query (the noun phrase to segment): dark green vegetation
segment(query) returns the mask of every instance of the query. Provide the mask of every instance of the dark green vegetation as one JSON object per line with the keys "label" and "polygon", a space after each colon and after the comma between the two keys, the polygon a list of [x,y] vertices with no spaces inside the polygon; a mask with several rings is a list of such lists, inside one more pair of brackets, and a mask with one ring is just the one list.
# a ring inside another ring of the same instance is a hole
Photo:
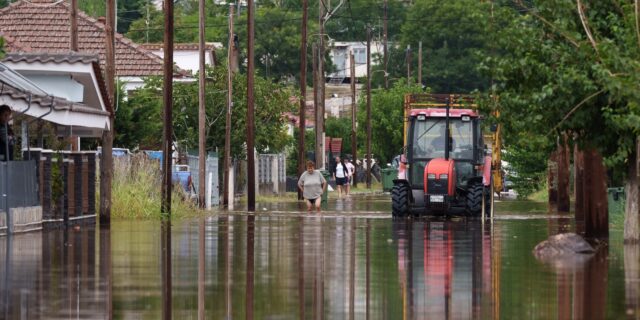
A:
{"label": "dark green vegetation", "polygon": [[[146,83],[145,87],[130,95],[126,101],[122,101],[117,114],[115,146],[136,147],[156,150],[160,149],[162,132],[162,98],[161,94],[162,82],[161,78],[149,78]],[[258,152],[281,152],[290,140],[286,133],[286,119],[282,116],[283,112],[292,111],[295,107],[288,99],[293,93],[285,87],[257,76],[255,80],[256,128],[256,136],[255,145]],[[208,151],[224,150],[225,115],[227,106],[226,67],[218,67],[207,70],[206,105],[206,132]],[[198,82],[174,84],[174,104],[173,115],[175,138],[181,148],[190,150],[196,148],[198,143]],[[246,134],[246,77],[238,74],[233,80],[232,137],[232,156],[243,157],[245,151],[243,147]]]}

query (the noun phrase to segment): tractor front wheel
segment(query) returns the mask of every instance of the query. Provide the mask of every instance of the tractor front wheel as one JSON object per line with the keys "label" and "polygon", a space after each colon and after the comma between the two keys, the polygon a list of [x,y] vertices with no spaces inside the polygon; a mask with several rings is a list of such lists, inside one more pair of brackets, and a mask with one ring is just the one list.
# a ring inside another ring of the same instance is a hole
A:
{"label": "tractor front wheel", "polygon": [[482,211],[482,205],[483,189],[484,187],[481,182],[476,182],[471,185],[468,190],[466,197],[466,210],[469,215],[474,216],[479,216]]}
{"label": "tractor front wheel", "polygon": [[395,217],[404,217],[409,215],[410,195],[410,189],[408,185],[404,184],[395,184],[392,188],[391,192],[392,204],[392,215]]}

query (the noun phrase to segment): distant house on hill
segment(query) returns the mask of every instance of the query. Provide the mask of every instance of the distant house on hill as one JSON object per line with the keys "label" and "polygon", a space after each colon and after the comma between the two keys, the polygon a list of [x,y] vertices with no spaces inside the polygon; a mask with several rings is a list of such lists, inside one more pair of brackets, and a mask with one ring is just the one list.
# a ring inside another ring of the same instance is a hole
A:
{"label": "distant house on hill", "polygon": [[[199,69],[199,44],[195,43],[176,43],[174,46],[174,62],[180,69],[196,74]],[[215,50],[222,48],[222,43],[206,43],[205,48],[205,64],[211,66],[216,65],[217,59]],[[154,43],[150,44],[140,44],[141,47],[151,52],[160,58],[164,58],[164,49],[162,43]]]}

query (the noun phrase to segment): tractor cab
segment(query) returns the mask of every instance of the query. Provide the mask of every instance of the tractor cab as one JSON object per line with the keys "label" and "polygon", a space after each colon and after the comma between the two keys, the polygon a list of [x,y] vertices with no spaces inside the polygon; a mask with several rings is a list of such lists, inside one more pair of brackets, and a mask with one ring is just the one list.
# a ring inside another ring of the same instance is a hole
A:
{"label": "tractor cab", "polygon": [[395,216],[404,216],[411,212],[428,213],[465,213],[471,215],[477,215],[489,208],[487,195],[491,195],[491,157],[486,155],[481,125],[481,116],[472,108],[450,108],[448,99],[445,108],[423,108],[406,110],[405,152],[401,158],[398,179],[394,180],[394,186],[392,190],[392,211]]}

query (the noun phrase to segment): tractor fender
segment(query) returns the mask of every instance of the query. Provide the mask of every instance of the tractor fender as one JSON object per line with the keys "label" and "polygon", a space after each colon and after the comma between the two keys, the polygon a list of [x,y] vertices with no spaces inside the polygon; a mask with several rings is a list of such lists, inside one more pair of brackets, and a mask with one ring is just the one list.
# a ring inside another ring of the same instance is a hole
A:
{"label": "tractor fender", "polygon": [[486,187],[490,186],[491,182],[491,176],[492,158],[489,156],[485,156],[484,161],[484,163],[482,171],[482,182],[485,187]]}

